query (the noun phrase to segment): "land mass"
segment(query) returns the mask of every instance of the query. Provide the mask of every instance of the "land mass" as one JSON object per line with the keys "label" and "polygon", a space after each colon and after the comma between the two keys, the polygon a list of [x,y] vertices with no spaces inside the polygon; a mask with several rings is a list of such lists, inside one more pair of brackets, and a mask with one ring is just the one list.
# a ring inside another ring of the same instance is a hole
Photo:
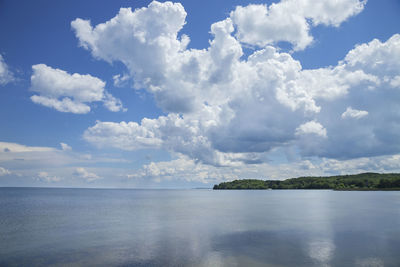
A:
{"label": "land mass", "polygon": [[346,175],[318,177],[302,177],[283,180],[272,180],[246,179],[236,180],[229,182],[224,182],[214,186],[213,190],[229,190],[274,189],[321,189],[344,190],[400,190],[400,173],[384,173],[386,174],[367,172],[369,173],[363,173],[352,175]]}

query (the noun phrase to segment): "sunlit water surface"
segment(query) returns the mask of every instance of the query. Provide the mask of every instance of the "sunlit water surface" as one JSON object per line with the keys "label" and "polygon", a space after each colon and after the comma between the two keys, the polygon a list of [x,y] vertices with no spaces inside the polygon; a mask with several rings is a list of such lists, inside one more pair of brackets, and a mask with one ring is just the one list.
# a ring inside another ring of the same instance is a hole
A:
{"label": "sunlit water surface", "polygon": [[348,192],[299,190],[233,191],[189,190],[112,190],[76,189],[0,188],[0,266],[70,265],[137,266],[400,266],[400,192]]}

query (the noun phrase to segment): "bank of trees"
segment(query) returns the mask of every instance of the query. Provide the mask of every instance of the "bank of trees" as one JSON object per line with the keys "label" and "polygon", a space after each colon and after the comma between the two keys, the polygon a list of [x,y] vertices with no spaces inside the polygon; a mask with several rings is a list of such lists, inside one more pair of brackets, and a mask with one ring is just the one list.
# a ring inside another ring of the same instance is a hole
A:
{"label": "bank of trees", "polygon": [[266,180],[250,179],[236,180],[229,182],[224,182],[214,186],[214,189],[291,189],[323,189],[346,190],[383,190],[387,189],[394,190],[400,190],[400,174],[394,173],[387,174],[371,173],[362,173],[355,175],[346,175],[323,177],[302,177],[283,180]]}

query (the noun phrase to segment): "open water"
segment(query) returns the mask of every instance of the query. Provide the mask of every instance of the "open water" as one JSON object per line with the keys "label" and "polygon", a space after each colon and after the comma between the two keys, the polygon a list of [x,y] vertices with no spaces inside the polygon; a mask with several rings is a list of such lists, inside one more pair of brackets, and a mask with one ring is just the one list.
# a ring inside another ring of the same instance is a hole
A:
{"label": "open water", "polygon": [[132,190],[84,189],[4,188],[0,188],[0,266],[40,266],[45,265],[70,266],[285,266],[400,266],[400,192],[344,192],[321,190],[214,191],[210,190]]}

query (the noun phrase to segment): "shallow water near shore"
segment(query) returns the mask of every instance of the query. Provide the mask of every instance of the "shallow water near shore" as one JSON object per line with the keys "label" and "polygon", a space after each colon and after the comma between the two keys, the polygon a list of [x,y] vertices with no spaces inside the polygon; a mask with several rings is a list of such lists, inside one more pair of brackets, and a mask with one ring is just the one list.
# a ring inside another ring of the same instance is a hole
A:
{"label": "shallow water near shore", "polygon": [[248,191],[176,190],[60,189],[30,188],[0,188],[0,266],[68,265],[85,266],[89,265],[112,266],[400,266],[400,192],[348,192],[321,190],[280,190]]}

